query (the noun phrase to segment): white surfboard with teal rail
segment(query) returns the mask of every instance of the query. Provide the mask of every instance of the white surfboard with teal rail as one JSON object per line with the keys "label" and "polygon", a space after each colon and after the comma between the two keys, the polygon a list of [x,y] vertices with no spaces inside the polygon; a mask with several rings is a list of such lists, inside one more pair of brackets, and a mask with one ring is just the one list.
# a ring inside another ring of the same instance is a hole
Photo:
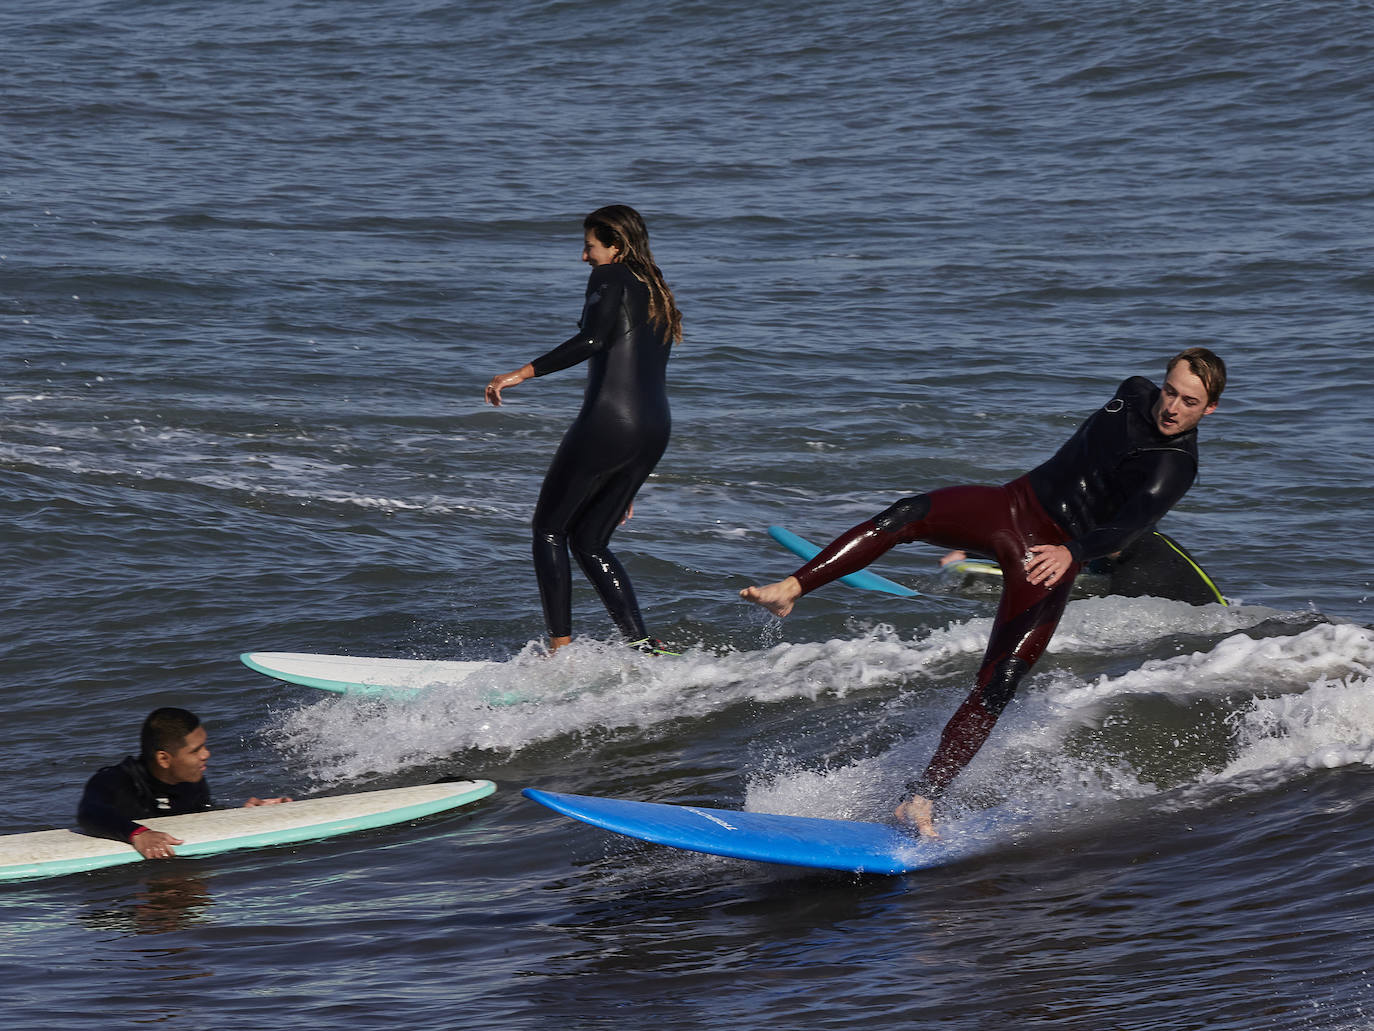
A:
{"label": "white surfboard with teal rail", "polygon": [[[142,825],[180,837],[185,844],[174,846],[177,858],[194,858],[244,849],[286,845],[404,823],[455,809],[490,795],[496,786],[488,780],[468,780],[298,800],[274,805],[219,810],[141,820]],[[164,860],[144,860],[129,843],[85,835],[74,830],[61,829],[0,836],[0,882],[62,875],[139,862],[168,862]]]}
{"label": "white surfboard with teal rail", "polygon": [[458,685],[478,671],[495,667],[501,663],[478,660],[437,660],[390,658],[289,652],[248,652],[240,655],[240,660],[251,669],[278,680],[337,693],[407,697],[431,687]]}

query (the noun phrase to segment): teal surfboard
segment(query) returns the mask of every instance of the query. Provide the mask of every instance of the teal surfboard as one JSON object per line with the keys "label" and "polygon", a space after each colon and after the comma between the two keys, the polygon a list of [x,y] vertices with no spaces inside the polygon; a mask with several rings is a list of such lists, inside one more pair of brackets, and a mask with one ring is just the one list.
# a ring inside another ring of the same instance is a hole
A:
{"label": "teal surfboard", "polygon": [[887,824],[749,812],[562,793],[525,788],[524,796],[571,818],[630,837],[685,850],[768,863],[873,874],[900,874],[950,863],[986,845],[994,823],[991,817],[973,818],[941,829],[940,840],[927,839]]}
{"label": "teal surfboard", "polygon": [[[841,577],[840,581],[852,587],[904,597],[920,596],[917,591],[866,570],[861,571]],[[813,558],[821,551],[820,547],[781,526],[773,525],[768,528],[769,535],[778,543],[795,555],[805,560]]]}
{"label": "teal surfboard", "polygon": [[[169,833],[185,842],[175,847],[176,858],[195,858],[242,849],[278,846],[399,824],[455,809],[492,794],[496,785],[486,780],[451,782],[298,800],[274,805],[218,810],[138,821],[150,828]],[[0,882],[62,875],[139,862],[163,862],[167,860],[145,860],[128,843],[90,836],[73,830],[61,829],[0,836]]]}
{"label": "teal surfboard", "polygon": [[409,697],[431,686],[459,684],[474,673],[499,664],[491,661],[429,660],[336,655],[288,652],[248,652],[240,655],[240,661],[253,670],[282,681],[337,693]]}

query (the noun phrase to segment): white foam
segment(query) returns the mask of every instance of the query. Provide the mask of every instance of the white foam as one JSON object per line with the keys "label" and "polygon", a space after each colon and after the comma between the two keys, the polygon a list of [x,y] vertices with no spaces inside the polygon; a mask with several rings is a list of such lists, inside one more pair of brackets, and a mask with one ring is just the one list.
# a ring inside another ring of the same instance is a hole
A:
{"label": "white foam", "polygon": [[[1053,654],[1113,652],[1123,646],[1144,643],[1173,634],[1215,635],[1252,627],[1273,620],[1291,619],[1296,617],[1262,606],[1238,605],[1215,605],[1195,606],[1184,602],[1151,597],[1129,598],[1113,596],[1075,600],[1068,605],[1046,653]],[[992,618],[969,620],[957,629],[975,633],[985,642],[992,627]]]}
{"label": "white foam", "polygon": [[312,775],[327,782],[394,770],[475,749],[511,754],[546,741],[622,728],[646,729],[678,719],[700,719],[739,702],[770,702],[835,695],[897,681],[924,667],[932,655],[897,637],[889,628],[881,628],[859,639],[779,646],[755,652],[730,652],[720,655],[692,650],[680,658],[643,657],[621,647],[582,639],[549,660],[528,648],[523,655],[474,674],[455,686],[433,686],[412,700],[330,696],[287,716],[277,729],[281,749],[307,761]]}
{"label": "white foam", "polygon": [[888,817],[902,782],[893,772],[899,765],[890,753],[882,757],[861,759],[841,765],[820,770],[812,769],[781,770],[754,774],[748,780],[743,808],[751,811],[841,819],[882,821]]}
{"label": "white foam", "polygon": [[[1192,784],[1174,785],[1182,802],[1220,786],[1248,792],[1312,770],[1374,763],[1374,630],[1350,624],[1322,624],[1290,636],[1258,638],[1236,633],[1206,651],[1146,662],[1120,676],[1101,676],[1089,684],[1064,669],[1033,676],[1000,721],[994,737],[956,782],[951,799],[994,795],[1007,810],[1040,814],[1069,811],[1125,799],[1156,797],[1168,790],[1148,781],[1125,758],[1101,752],[1082,758],[1066,745],[1069,736],[1098,728],[1102,714],[1135,695],[1163,696],[1180,702],[1199,697],[1233,709],[1226,721],[1232,732],[1231,757],[1221,768],[1199,769]],[[823,769],[787,768],[759,771],[748,782],[746,809],[852,819],[884,819],[906,781],[925,768],[948,710],[925,724],[898,710],[905,702],[894,698],[892,716],[922,728],[882,754]]]}
{"label": "white foam", "polygon": [[1238,751],[1235,759],[1217,774],[1215,780],[1230,781],[1263,771],[1285,775],[1319,769],[1332,769],[1354,765],[1374,765],[1374,680],[1368,677],[1348,676],[1333,680],[1322,677],[1301,693],[1254,699],[1247,708],[1235,714],[1231,721],[1237,735]]}
{"label": "white foam", "polygon": [[[533,649],[451,686],[435,685],[411,700],[325,696],[284,717],[276,729],[279,747],[321,782],[334,783],[483,751],[509,756],[551,741],[585,742],[589,753],[608,734],[653,735],[677,720],[703,720],[734,705],[845,697],[849,693],[886,689],[875,717],[913,729],[885,753],[818,768],[790,758],[787,741],[748,778],[747,809],[881,820],[909,777],[920,772],[963,692],[925,691],[931,678],[960,676],[975,664],[986,643],[986,620],[974,619],[905,640],[890,627],[878,627],[858,637],[717,654],[692,650],[676,660],[641,656],[616,646],[583,639],[550,660]],[[1374,701],[1365,700],[1374,663],[1374,631],[1350,624],[1320,624],[1288,636],[1258,637],[1233,632],[1207,650],[1143,662],[1126,672],[1085,681],[1064,667],[1033,673],[1000,722],[994,739],[956,783],[960,792],[1001,794],[1011,805],[1039,809],[1159,793],[1123,758],[1075,759],[1065,744],[1072,734],[1095,733],[1103,713],[1134,696],[1205,697],[1236,709],[1234,763],[1214,776],[1232,777],[1259,766],[1288,767],[1370,761],[1374,736],[1350,735],[1361,719],[1374,728]],[[1154,599],[1094,599],[1082,603],[1083,617],[1066,650],[1119,652],[1122,644],[1155,645],[1159,634],[1196,633],[1200,618],[1224,630],[1272,619],[1270,610],[1183,606]],[[1104,607],[1122,616],[1100,635],[1082,632]]]}
{"label": "white foam", "polygon": [[1057,691],[1059,705],[1070,708],[1129,693],[1163,693],[1179,697],[1197,693],[1230,693],[1262,682],[1277,681],[1290,684],[1310,682],[1315,677],[1348,673],[1368,674],[1374,667],[1374,631],[1352,624],[1320,624],[1295,635],[1255,639],[1242,632],[1219,641],[1211,650],[1163,659],[1147,660],[1138,668],[1118,677],[1103,676],[1093,683]]}

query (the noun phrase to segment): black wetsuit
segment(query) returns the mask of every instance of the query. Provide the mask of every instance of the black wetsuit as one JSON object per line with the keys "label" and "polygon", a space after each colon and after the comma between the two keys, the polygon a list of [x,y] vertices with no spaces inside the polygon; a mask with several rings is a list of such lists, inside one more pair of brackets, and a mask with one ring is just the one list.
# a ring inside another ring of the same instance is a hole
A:
{"label": "black wetsuit", "polygon": [[594,267],[589,279],[579,333],[532,363],[536,377],[588,361],[588,379],[582,408],[563,438],[546,475],[533,516],[533,557],[549,636],[571,636],[571,595],[569,546],[621,632],[632,641],[648,637],[628,575],[608,546],[609,539],[667,447],[671,424],[665,381],[670,342],[665,330],[649,323],[649,290],[624,264],[614,263]]}
{"label": "black wetsuit", "polygon": [[[1003,587],[994,625],[973,690],[944,729],[939,746],[924,775],[909,787],[927,798],[937,797],[978,751],[1022,679],[1049,644],[1082,563],[1123,549],[1167,512],[1191,486],[1197,470],[1196,429],[1167,438],[1158,431],[1151,415],[1160,390],[1141,376],[1124,381],[1108,404],[1088,418],[1055,456],[1026,475],[1001,487],[965,486],[946,488],[900,500],[879,516],[844,533],[795,573],[804,593],[864,567],[898,543],[921,540],[943,547],[993,555],[1003,568]],[[1053,588],[1031,585],[1023,567],[1031,545],[1064,545],[1075,561]]]}
{"label": "black wetsuit", "polygon": [[152,776],[139,758],[129,756],[119,764],[101,768],[87,782],[77,810],[77,823],[88,834],[129,842],[143,819],[204,811],[214,807],[206,780],[168,785]]}
{"label": "black wetsuit", "polygon": [[1052,458],[1026,475],[1044,510],[1070,535],[1069,552],[1081,563],[1120,551],[1161,518],[1190,487],[1197,473],[1196,430],[1166,438],[1156,427],[1151,413],[1160,390],[1142,376],[1124,380],[1112,401],[1088,418]]}

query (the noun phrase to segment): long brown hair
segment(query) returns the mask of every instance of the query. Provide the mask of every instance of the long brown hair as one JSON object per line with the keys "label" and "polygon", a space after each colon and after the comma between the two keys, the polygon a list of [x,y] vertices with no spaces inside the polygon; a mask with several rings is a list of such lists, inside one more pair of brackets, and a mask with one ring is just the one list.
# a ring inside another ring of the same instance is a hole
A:
{"label": "long brown hair", "polygon": [[649,320],[656,327],[667,330],[668,337],[674,343],[682,340],[681,314],[676,306],[673,295],[650,251],[647,227],[641,215],[631,207],[617,204],[602,207],[588,215],[583,222],[584,231],[591,231],[604,246],[619,248],[618,261],[625,264],[634,275],[647,285],[649,293]]}

